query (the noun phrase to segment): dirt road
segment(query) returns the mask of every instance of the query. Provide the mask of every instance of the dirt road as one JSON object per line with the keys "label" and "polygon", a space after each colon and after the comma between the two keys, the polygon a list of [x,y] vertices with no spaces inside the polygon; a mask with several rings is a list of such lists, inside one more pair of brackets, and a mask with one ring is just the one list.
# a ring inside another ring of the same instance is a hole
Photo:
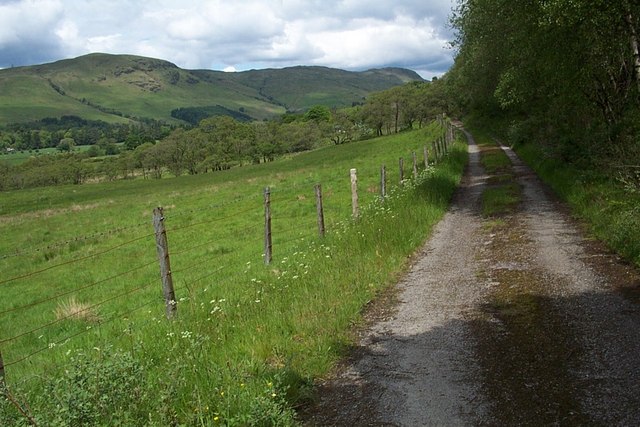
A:
{"label": "dirt road", "polygon": [[481,192],[493,183],[479,163],[479,149],[468,132],[470,160],[468,170],[449,210],[397,289],[397,302],[378,309],[378,320],[362,331],[359,344],[333,378],[320,386],[319,403],[306,414],[305,425],[341,425],[441,426],[480,425],[640,425],[640,276],[637,271],[606,251],[600,243],[586,239],[565,208],[552,197],[536,177],[509,148],[502,147],[512,160],[514,177],[522,189],[522,201],[515,211],[498,219],[485,219],[480,215]]}

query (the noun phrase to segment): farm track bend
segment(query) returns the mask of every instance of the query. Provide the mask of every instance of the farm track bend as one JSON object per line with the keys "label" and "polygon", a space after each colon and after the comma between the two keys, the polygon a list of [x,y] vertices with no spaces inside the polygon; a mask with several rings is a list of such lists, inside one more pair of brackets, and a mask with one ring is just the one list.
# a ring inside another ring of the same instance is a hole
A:
{"label": "farm track bend", "polygon": [[640,415],[640,272],[605,249],[599,242],[588,239],[563,206],[507,146],[502,148],[512,161],[512,177],[522,190],[522,199],[515,210],[496,219],[481,216],[481,194],[497,181],[485,173],[480,162],[480,149],[466,130],[470,159],[464,179],[453,198],[451,207],[390,297],[369,314],[373,320],[358,333],[358,343],[332,377],[318,386],[318,402],[303,413],[304,424],[311,426],[546,425],[639,425]]}

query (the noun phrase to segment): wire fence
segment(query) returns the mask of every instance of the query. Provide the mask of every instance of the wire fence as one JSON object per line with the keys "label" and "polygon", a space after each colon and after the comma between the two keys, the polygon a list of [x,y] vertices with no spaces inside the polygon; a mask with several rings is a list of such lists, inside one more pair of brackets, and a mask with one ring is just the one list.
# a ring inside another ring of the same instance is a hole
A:
{"label": "wire fence", "polygon": [[[298,243],[320,238],[324,235],[325,212],[329,213],[329,228],[347,219],[350,212],[357,216],[355,207],[336,206],[327,210],[312,179],[308,186],[298,185],[293,188],[278,188],[267,201],[266,193],[236,195],[225,201],[188,209],[170,208],[166,216],[160,208],[162,229],[151,229],[151,214],[147,221],[76,236],[39,246],[15,249],[0,255],[2,261],[69,245],[73,242],[97,241],[85,254],[73,256],[0,279],[0,290],[6,292],[0,310],[0,382],[6,375],[15,384],[40,378],[39,374],[28,373],[31,366],[43,363],[50,367],[64,364],[64,357],[41,359],[42,355],[85,337],[91,340],[114,341],[128,334],[126,328],[115,334],[106,333],[107,326],[137,319],[139,326],[157,323],[161,306],[177,308],[181,299],[174,296],[176,290],[189,297],[208,291],[201,283],[231,281],[243,274],[242,269],[232,268],[233,263],[271,263],[273,251],[279,251],[284,258]],[[413,167],[406,163],[407,179],[411,177],[411,171],[438,162],[446,155],[454,136],[452,126],[446,126],[443,137],[424,150],[424,160],[418,164],[418,156],[413,152]],[[160,282],[164,283],[167,275],[178,279],[170,300],[161,297]],[[370,182],[380,182],[378,197],[385,197],[387,177],[383,174],[379,177],[369,177]],[[158,235],[164,235],[168,244],[163,262]],[[158,315],[152,318],[138,315],[145,307]],[[13,369],[23,375],[12,376]],[[350,177],[345,173],[345,188]],[[352,194],[352,204],[358,198]],[[80,318],[83,322],[69,322]],[[399,170],[400,179],[405,171]]]}

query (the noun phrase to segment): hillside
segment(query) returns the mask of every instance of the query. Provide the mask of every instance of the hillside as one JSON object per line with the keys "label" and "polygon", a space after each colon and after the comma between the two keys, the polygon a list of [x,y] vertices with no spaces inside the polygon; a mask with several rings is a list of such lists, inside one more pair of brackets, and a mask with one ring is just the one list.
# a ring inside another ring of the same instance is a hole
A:
{"label": "hillside", "polygon": [[230,73],[208,70],[184,70],[167,61],[130,55],[113,55],[96,53],[48,64],[0,70],[0,124],[21,122],[65,115],[75,115],[88,119],[112,122],[125,122],[129,120],[153,119],[177,122],[170,112],[179,108],[203,107],[224,113],[244,115],[252,119],[264,119],[289,111],[301,111],[318,104],[334,107],[348,106],[361,101],[371,92],[382,90],[410,81],[422,79],[414,71],[392,68],[353,72],[322,67],[295,67]]}
{"label": "hillside", "polygon": [[[365,306],[400,276],[412,254],[444,213],[467,158],[460,143],[437,164],[425,170],[421,161],[418,180],[399,188],[399,171],[389,169],[387,190],[394,192],[382,205],[379,198],[380,166],[422,150],[425,143],[442,136],[442,128],[434,123],[419,130],[323,148],[263,164],[170,179],[136,179],[5,192],[0,200],[0,265],[4,295],[0,303],[0,337],[8,390],[17,390],[39,426],[69,425],[68,420],[90,420],[80,425],[262,425],[295,426],[293,410],[309,397],[310,386],[326,376],[348,342],[349,331]],[[178,313],[174,322],[165,321],[151,210],[163,205]],[[272,263],[266,266],[262,254],[264,238],[263,190],[268,185],[273,194]],[[357,167],[362,221],[351,221],[352,203],[348,170]],[[25,425],[23,415],[4,398],[0,403],[0,425]],[[321,239],[318,234],[315,183],[322,183],[326,235]],[[58,308],[72,301],[80,303],[92,317],[72,318],[69,310],[57,319]],[[84,408],[98,408],[89,419]]]}

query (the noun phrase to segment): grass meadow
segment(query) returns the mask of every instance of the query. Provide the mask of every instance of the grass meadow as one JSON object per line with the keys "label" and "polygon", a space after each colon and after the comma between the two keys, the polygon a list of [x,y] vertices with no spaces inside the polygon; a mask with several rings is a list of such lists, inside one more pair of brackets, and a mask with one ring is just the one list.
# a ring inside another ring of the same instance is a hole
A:
{"label": "grass meadow", "polygon": [[[3,193],[0,202],[0,291],[0,349],[4,363],[8,399],[0,408],[0,424],[13,425],[222,425],[296,425],[295,408],[312,398],[313,381],[326,375],[351,344],[349,332],[368,302],[397,279],[411,256],[444,213],[466,162],[466,146],[458,141],[436,166],[423,167],[422,148],[444,132],[434,123],[421,130],[307,152],[262,165],[254,165],[211,174],[156,180],[143,179],[76,186],[51,187]],[[170,322],[165,317],[151,212],[158,205],[164,208],[178,316]],[[264,229],[263,188],[271,188],[273,260],[268,266],[263,263]],[[418,151],[421,165],[418,179],[398,185],[398,158],[405,158],[405,177],[411,177],[411,152]],[[322,184],[327,235],[318,237],[314,185]],[[352,220],[349,169],[357,168],[361,216]],[[380,165],[386,165],[389,196],[383,201],[380,197]]]}
{"label": "grass meadow", "polygon": [[[28,151],[0,152],[0,162],[4,162],[10,165],[15,166],[19,165],[34,157],[58,154],[61,152],[56,148],[43,148],[41,149]],[[87,151],[93,146],[89,145],[81,145],[73,148],[73,152],[78,153]]]}

